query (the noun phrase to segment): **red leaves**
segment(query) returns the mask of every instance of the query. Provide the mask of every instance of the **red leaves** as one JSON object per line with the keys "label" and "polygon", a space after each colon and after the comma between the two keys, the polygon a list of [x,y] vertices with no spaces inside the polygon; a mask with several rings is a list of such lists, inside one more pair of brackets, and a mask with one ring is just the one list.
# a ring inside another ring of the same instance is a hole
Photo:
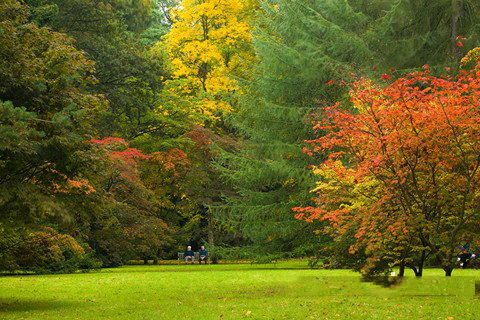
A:
{"label": "red leaves", "polygon": [[[100,146],[110,151],[109,155],[112,159],[131,160],[135,159],[136,160],[145,160],[150,158],[150,156],[145,155],[142,151],[135,148],[128,148],[129,144],[124,139],[115,137],[106,137],[106,138],[95,140],[94,139],[90,140],[90,143]],[[123,148],[128,147],[125,149]]]}
{"label": "red leaves", "polygon": [[144,154],[141,150],[134,148],[129,148],[129,144],[124,139],[115,137],[107,137],[102,139],[89,141],[92,143],[99,146],[104,149],[107,155],[107,160],[111,162],[112,168],[123,180],[115,185],[115,190],[118,191],[127,192],[131,185],[140,185],[140,173],[138,169],[138,161],[143,160],[147,160],[151,158],[150,156]]}
{"label": "red leaves", "polygon": [[392,76],[389,74],[385,73],[381,75],[381,79],[387,81],[392,79]]}
{"label": "red leaves", "polygon": [[114,158],[121,159],[125,160],[130,159],[145,160],[150,158],[151,157],[144,154],[143,153],[143,152],[135,148],[128,148],[122,151],[116,151],[111,153],[111,157]]}
{"label": "red leaves", "polygon": [[373,166],[377,167],[378,166],[383,162],[384,158],[384,156],[383,155],[379,155],[375,157],[372,160],[372,162]]}
{"label": "red leaves", "polygon": [[202,150],[209,148],[209,147],[212,143],[212,141],[211,132],[203,127],[198,126],[186,134],[186,136],[190,138],[195,144],[195,147]]}
{"label": "red leaves", "polygon": [[[436,209],[446,227],[461,213],[463,194],[480,192],[480,93],[480,65],[470,71],[461,70],[456,78],[449,76],[435,77],[430,74],[430,65],[423,65],[424,71],[408,74],[382,88],[367,80],[357,82],[351,94],[351,101],[357,109],[355,113],[345,110],[338,104],[324,109],[324,117],[314,124],[314,129],[323,133],[318,139],[306,141],[310,146],[303,151],[311,155],[317,153],[330,155],[328,159],[314,169],[322,176],[315,192],[315,207],[295,208],[295,218],[309,222],[316,220],[329,221],[336,235],[354,229],[357,243],[352,250],[361,243],[372,252],[384,246],[385,241],[393,243],[405,242],[420,230],[434,230],[434,221],[430,219],[431,211],[424,211],[422,204],[426,202],[428,210]],[[367,198],[361,205],[354,205],[360,200],[352,198],[353,191]],[[473,202],[466,204],[468,210],[476,210]],[[391,75],[383,74],[382,80],[392,80]],[[343,166],[339,160],[345,159],[348,167]]]}

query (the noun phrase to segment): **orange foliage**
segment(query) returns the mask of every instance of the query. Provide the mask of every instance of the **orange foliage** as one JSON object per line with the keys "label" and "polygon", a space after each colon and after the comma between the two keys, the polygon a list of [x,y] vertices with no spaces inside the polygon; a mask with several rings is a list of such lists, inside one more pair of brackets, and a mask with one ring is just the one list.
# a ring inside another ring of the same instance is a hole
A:
{"label": "orange foliage", "polygon": [[157,152],[152,155],[152,160],[160,164],[165,170],[170,171],[175,171],[179,167],[184,166],[190,164],[187,154],[182,150],[174,148],[166,152]]}
{"label": "orange foliage", "polygon": [[[411,73],[382,88],[367,80],[358,81],[351,93],[351,101],[358,112],[352,113],[342,109],[339,104],[326,108],[323,120],[316,123],[315,129],[325,134],[317,139],[309,141],[311,148],[305,151],[311,154],[328,152],[331,156],[315,170],[323,177],[316,190],[315,207],[295,208],[296,218],[308,221],[327,220],[339,234],[355,228],[357,243],[366,246],[367,253],[381,249],[389,238],[395,242],[416,240],[438,257],[444,267],[451,266],[456,255],[455,247],[475,237],[471,233],[478,233],[480,190],[480,64],[468,71],[462,70],[457,77],[446,76],[436,77],[431,75],[429,66],[425,65],[422,72]],[[352,197],[353,192],[365,192],[365,201],[361,203]],[[382,80],[390,80],[390,75],[383,75]]]}

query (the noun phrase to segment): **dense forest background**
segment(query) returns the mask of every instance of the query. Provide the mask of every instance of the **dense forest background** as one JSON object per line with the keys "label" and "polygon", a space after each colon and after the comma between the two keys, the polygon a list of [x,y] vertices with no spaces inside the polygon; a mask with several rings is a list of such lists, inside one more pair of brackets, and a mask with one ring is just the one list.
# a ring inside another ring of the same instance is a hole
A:
{"label": "dense forest background", "polygon": [[354,239],[352,233],[338,241],[322,230],[327,222],[318,219],[309,224],[294,218],[292,208],[315,206],[311,192],[318,179],[309,167],[329,157],[327,153],[308,154],[303,149],[319,134],[312,124],[325,108],[339,102],[355,114],[350,97],[351,83],[365,77],[380,85],[427,66],[433,75],[459,72],[461,58],[480,44],[480,5],[473,0],[64,0],[3,0],[0,5],[0,270],[31,270],[39,272],[61,272],[99,267],[117,267],[132,259],[149,260],[171,259],[187,245],[207,245],[214,256],[268,261],[289,257],[327,257],[343,265],[367,259],[364,255],[348,256],[348,247]]}

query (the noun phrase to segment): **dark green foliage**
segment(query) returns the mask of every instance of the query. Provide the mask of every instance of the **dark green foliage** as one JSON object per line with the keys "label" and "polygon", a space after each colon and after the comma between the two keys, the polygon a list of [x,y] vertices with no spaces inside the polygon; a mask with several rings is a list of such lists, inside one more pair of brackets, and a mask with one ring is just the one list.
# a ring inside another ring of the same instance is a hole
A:
{"label": "dark green foliage", "polygon": [[[438,0],[434,1],[424,0],[394,0],[381,2],[382,12],[381,16],[374,14],[375,19],[367,37],[370,47],[377,52],[382,58],[384,65],[402,69],[418,68],[425,64],[433,66],[449,65],[453,67],[458,66],[459,60],[470,50],[479,44],[480,38],[480,3],[475,0]],[[360,10],[369,10],[370,6],[360,4],[367,1],[350,1],[354,3],[359,3],[356,7]],[[459,47],[457,42],[462,42],[463,46]],[[464,40],[456,39],[461,36]]]}
{"label": "dark green foliage", "polygon": [[21,242],[25,239],[27,234],[25,229],[19,227],[14,224],[10,224],[0,223],[0,271],[8,271],[12,272],[19,269],[16,259],[15,254],[16,249]]}
{"label": "dark green foliage", "polygon": [[103,265],[102,261],[97,258],[96,257],[93,251],[86,254],[80,259],[79,260],[77,264],[77,269],[84,273],[87,273],[91,271],[96,271],[100,270],[103,266]]}
{"label": "dark green foliage", "polygon": [[151,18],[151,23],[148,28],[143,31],[141,40],[144,45],[150,46],[161,40],[164,35],[168,33],[173,22],[170,13],[171,9],[178,5],[180,0],[153,0],[153,5],[154,7]]}
{"label": "dark green foliage", "polygon": [[78,179],[88,171],[96,154],[85,142],[88,132],[91,128],[92,119],[104,105],[104,101],[99,97],[86,92],[85,88],[95,80],[91,75],[93,64],[79,51],[72,46],[73,40],[63,34],[57,33],[45,28],[40,28],[27,22],[28,10],[17,1],[10,1],[0,6],[2,12],[7,13],[0,16],[0,27],[7,32],[0,33],[0,55],[6,59],[0,59],[0,204],[2,214],[0,220],[13,219],[31,222],[33,218],[58,215],[66,216],[66,203],[76,202],[76,195],[66,193],[69,179]]}
{"label": "dark green foliage", "polygon": [[[259,60],[256,79],[247,85],[251,93],[242,101],[240,112],[232,118],[233,127],[245,139],[241,150],[236,153],[225,153],[219,162],[225,177],[237,191],[237,196],[227,196],[228,206],[218,208],[224,221],[239,228],[244,236],[254,244],[269,252],[273,251],[290,252],[297,246],[306,244],[314,227],[295,222],[289,210],[297,205],[307,206],[310,198],[309,191],[315,186],[307,166],[314,161],[301,153],[302,142],[312,136],[310,118],[315,115],[318,109],[345,100],[348,89],[342,82],[350,82],[358,77],[378,74],[392,68],[416,68],[426,63],[436,66],[442,66],[458,58],[465,49],[458,46],[457,36],[463,36],[466,49],[476,45],[478,30],[478,4],[472,1],[425,1],[391,0],[378,1],[358,0],[294,1],[268,0],[263,2],[263,11],[255,37],[255,46]],[[355,264],[355,256],[349,264]]]}
{"label": "dark green foliage", "polygon": [[339,86],[327,86],[327,82],[347,80],[356,67],[371,63],[373,56],[365,42],[353,31],[365,29],[366,17],[356,13],[343,1],[263,1],[265,16],[255,38],[255,45],[260,62],[257,69],[257,77],[249,87],[251,94],[243,100],[240,112],[231,119],[234,127],[245,139],[241,150],[236,153],[226,153],[220,160],[224,175],[237,191],[237,195],[226,198],[229,205],[218,209],[226,222],[239,228],[244,236],[265,252],[277,252],[287,256],[294,254],[300,256],[312,253],[319,244],[311,234],[315,227],[295,220],[291,210],[295,206],[308,204],[311,196],[309,192],[314,186],[314,180],[307,166],[313,161],[302,152],[303,141],[313,136],[308,118],[314,114],[319,106],[329,105],[343,96],[345,89]]}
{"label": "dark green foliage", "polygon": [[[162,58],[150,53],[148,45],[159,39],[158,28],[165,28],[163,18],[158,11],[158,5],[154,6],[148,1],[136,1],[130,3],[118,0],[107,0],[96,2],[85,0],[56,1],[48,0],[30,0],[31,4],[34,9],[33,19],[58,31],[68,34],[76,39],[76,47],[86,52],[89,59],[95,61],[95,72],[98,82],[89,87],[92,92],[104,95],[109,100],[109,109],[96,120],[101,136],[121,136],[129,140],[146,135],[154,135],[164,138],[174,138],[177,134],[174,127],[172,136],[172,126],[182,126],[180,122],[175,120],[180,114],[171,113],[168,117],[154,111],[162,103],[160,94],[163,84],[163,80],[167,75]],[[44,13],[49,8],[56,8],[50,10],[46,17]]]}

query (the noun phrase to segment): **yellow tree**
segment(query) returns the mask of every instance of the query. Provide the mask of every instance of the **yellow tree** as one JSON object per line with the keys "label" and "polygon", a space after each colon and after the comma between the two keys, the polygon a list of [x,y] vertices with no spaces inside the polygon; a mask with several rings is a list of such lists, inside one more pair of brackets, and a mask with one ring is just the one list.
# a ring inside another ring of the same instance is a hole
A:
{"label": "yellow tree", "polygon": [[204,117],[200,122],[215,120],[225,113],[232,111],[231,94],[239,90],[238,82],[233,77],[248,77],[249,67],[253,64],[254,56],[251,41],[251,27],[250,22],[256,7],[255,0],[183,0],[178,7],[173,10],[172,15],[174,22],[172,29],[165,37],[165,46],[172,66],[173,80],[166,82],[167,90],[172,98],[187,98],[191,116],[200,114]]}

